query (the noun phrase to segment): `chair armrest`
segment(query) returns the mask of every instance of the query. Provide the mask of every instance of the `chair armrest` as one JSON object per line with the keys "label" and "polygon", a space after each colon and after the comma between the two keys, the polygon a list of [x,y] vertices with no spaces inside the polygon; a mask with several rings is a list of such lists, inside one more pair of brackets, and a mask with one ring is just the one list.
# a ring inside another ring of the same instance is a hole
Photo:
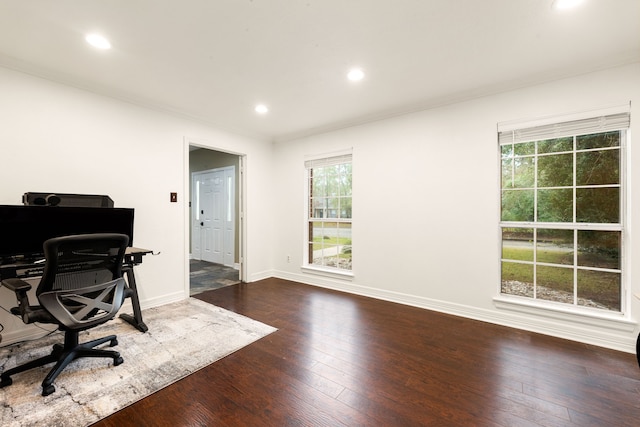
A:
{"label": "chair armrest", "polygon": [[33,287],[28,283],[20,279],[12,278],[8,279],[2,280],[2,285],[12,291],[16,293],[27,292]]}
{"label": "chair armrest", "polygon": [[27,293],[32,287],[30,284],[20,279],[14,278],[8,279],[2,280],[2,286],[14,291],[16,296],[18,307],[14,307],[10,310],[12,314],[20,316],[25,324],[40,320],[33,318],[34,308],[30,306]]}

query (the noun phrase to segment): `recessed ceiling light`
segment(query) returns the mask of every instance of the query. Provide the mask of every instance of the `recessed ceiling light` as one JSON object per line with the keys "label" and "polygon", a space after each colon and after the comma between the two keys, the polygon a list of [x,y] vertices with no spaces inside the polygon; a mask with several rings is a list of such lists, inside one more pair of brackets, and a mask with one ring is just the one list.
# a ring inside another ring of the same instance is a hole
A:
{"label": "recessed ceiling light", "polygon": [[88,43],[97,48],[100,49],[106,50],[111,48],[111,45],[108,39],[98,34],[88,34],[85,39]]}
{"label": "recessed ceiling light", "polygon": [[266,114],[269,110],[267,106],[263,104],[259,104],[255,106],[255,112],[259,114]]}
{"label": "recessed ceiling light", "polygon": [[353,68],[348,72],[347,77],[350,81],[359,81],[363,79],[364,77],[364,73],[361,69],[357,68]]}
{"label": "recessed ceiling light", "polygon": [[584,0],[554,0],[552,6],[554,8],[560,10],[564,10],[573,8],[577,6],[582,3],[583,3]]}

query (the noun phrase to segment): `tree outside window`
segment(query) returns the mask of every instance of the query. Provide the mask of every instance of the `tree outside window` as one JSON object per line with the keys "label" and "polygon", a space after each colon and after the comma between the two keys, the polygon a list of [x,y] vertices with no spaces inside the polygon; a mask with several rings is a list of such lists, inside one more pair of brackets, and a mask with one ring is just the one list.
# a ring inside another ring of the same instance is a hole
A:
{"label": "tree outside window", "polygon": [[351,155],[314,160],[306,162],[308,197],[308,238],[307,263],[311,265],[349,271],[352,271],[352,238],[351,234],[352,220],[352,172]]}
{"label": "tree outside window", "polygon": [[543,137],[530,140],[518,136],[517,132],[500,134],[501,176],[501,228],[502,232],[501,275],[501,294],[610,311],[622,311],[622,195],[622,149],[626,136],[624,125],[612,131],[583,133],[574,122],[563,128],[573,129],[574,134],[544,139],[545,132],[557,132],[555,128],[534,130]]}

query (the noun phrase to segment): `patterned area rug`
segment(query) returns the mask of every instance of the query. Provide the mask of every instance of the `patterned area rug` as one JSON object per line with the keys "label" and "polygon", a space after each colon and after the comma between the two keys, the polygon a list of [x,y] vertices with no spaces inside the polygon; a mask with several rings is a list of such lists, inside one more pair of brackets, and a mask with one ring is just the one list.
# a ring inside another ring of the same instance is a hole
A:
{"label": "patterned area rug", "polygon": [[[111,359],[99,359],[85,358],[74,361],[63,371],[54,383],[56,390],[53,394],[42,398],[40,385],[52,365],[12,376],[13,384],[0,390],[0,425],[4,427],[13,426],[86,426],[103,418],[275,331],[272,327],[218,307],[192,298],[184,301],[143,311],[143,319],[149,328],[148,333],[142,333],[118,318],[81,335],[81,342],[116,333],[119,345],[112,348],[121,353],[125,363],[114,367]],[[62,342],[62,335],[57,333],[49,337],[0,349],[0,368],[3,370],[48,353],[55,342]]]}

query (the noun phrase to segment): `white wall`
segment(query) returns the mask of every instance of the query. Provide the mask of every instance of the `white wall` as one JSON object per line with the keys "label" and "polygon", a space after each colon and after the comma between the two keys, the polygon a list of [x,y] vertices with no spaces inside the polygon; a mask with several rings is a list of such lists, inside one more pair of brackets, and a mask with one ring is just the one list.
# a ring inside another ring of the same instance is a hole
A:
{"label": "white wall", "polygon": [[[188,141],[196,141],[202,146],[246,155],[247,162],[246,180],[248,249],[246,253],[248,280],[254,280],[273,268],[269,254],[272,225],[270,216],[272,200],[269,194],[272,165],[272,147],[270,143],[218,130],[210,126],[186,120],[0,67],[0,204],[20,204],[22,194],[27,191],[44,192],[104,194],[111,196],[117,207],[135,207],[134,245],[152,249],[160,255],[146,257],[143,264],[135,269],[143,309],[188,297],[188,278],[186,222],[188,181]],[[14,305],[14,297],[7,289],[0,289],[0,306],[7,308]],[[7,328],[3,334],[6,343],[11,336],[12,328],[6,314],[0,313],[0,322]],[[169,203],[169,192],[178,192],[178,203]]]}
{"label": "white wall", "polygon": [[[343,290],[545,333],[631,352],[637,331],[635,319],[640,315],[640,303],[629,296],[630,310],[625,318],[598,318],[568,315],[561,312],[499,307],[495,304],[500,279],[499,204],[499,169],[496,127],[498,122],[568,113],[627,103],[640,104],[640,63],[384,120],[275,145],[275,160],[278,166],[274,179],[279,196],[275,211],[277,238],[273,249],[275,276]],[[301,269],[304,253],[304,156],[340,150],[353,146],[353,280],[341,280],[305,273]],[[638,187],[640,180],[640,155],[632,146],[629,152],[629,203],[632,208],[640,202]],[[632,209],[628,220],[631,255],[639,252],[635,226],[640,219],[638,211]],[[640,289],[633,281],[640,272],[635,263],[629,262],[629,283],[635,293]],[[640,127],[632,110],[632,133],[640,136]]]}
{"label": "white wall", "polygon": [[[498,307],[494,301],[499,283],[499,171],[496,136],[497,122],[587,110],[632,101],[634,107],[640,100],[640,63],[412,114],[274,145],[6,69],[0,68],[0,204],[18,204],[25,191],[109,194],[118,206],[136,208],[135,244],[161,253],[149,258],[135,271],[144,308],[185,297],[188,286],[186,200],[188,143],[246,156],[247,281],[275,276],[428,308],[632,352],[640,301],[629,297],[630,311],[624,319],[597,319],[554,312],[536,313]],[[304,245],[304,156],[340,150],[353,147],[354,195],[354,280],[346,281],[301,272]],[[629,261],[640,250],[637,235],[640,171],[634,167],[640,160],[633,144],[629,152],[629,203],[631,215],[628,219]],[[628,262],[630,291],[640,291],[634,281],[640,272],[634,262]],[[0,290],[0,305],[8,309],[13,303],[13,296],[5,289]],[[12,326],[0,313],[5,343]],[[640,135],[638,121],[632,109],[632,134]],[[169,204],[169,193],[177,190],[179,203]]]}

